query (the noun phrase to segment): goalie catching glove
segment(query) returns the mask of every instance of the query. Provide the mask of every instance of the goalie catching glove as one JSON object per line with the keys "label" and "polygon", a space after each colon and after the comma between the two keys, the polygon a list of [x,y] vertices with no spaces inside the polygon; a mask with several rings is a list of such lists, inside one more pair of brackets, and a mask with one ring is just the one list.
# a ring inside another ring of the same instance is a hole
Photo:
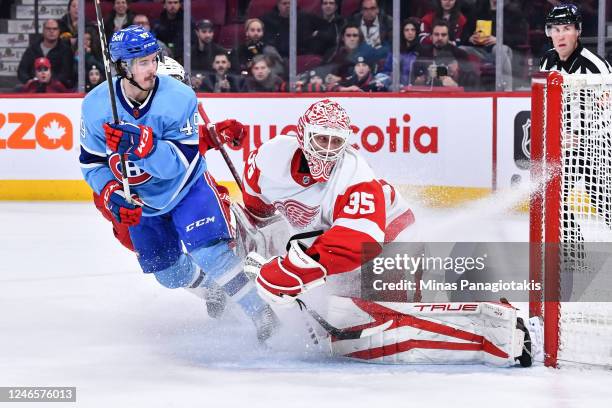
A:
{"label": "goalie catching glove", "polygon": [[121,184],[113,180],[106,184],[100,194],[103,200],[104,205],[107,209],[119,223],[131,226],[139,223],[142,214],[142,210],[140,201],[136,194],[132,195],[132,201],[136,204],[129,203],[126,199]]}
{"label": "goalie catching glove", "polygon": [[[278,304],[291,304],[297,296],[309,290],[324,284],[326,279],[327,273],[326,269],[314,259],[305,253],[303,248],[297,240],[292,240],[287,254],[284,258],[278,257],[274,257],[265,262],[260,268],[256,278],[256,284],[259,294],[263,297]],[[249,254],[249,258],[256,259],[257,255],[253,257]]]}
{"label": "goalie catching glove", "polygon": [[127,154],[127,160],[134,161],[149,157],[155,149],[156,144],[151,127],[140,125],[135,125],[124,121],[119,123],[106,123],[103,125],[106,139],[106,144],[111,151],[118,153],[122,155]]}
{"label": "goalie catching glove", "polygon": [[[210,149],[219,149],[220,146],[224,144],[229,144],[236,147],[241,145],[245,135],[244,125],[235,119],[228,119],[217,123],[200,126],[199,145],[200,154],[203,155]],[[212,130],[213,128],[216,135],[214,135]],[[220,140],[216,140],[218,136]]]}

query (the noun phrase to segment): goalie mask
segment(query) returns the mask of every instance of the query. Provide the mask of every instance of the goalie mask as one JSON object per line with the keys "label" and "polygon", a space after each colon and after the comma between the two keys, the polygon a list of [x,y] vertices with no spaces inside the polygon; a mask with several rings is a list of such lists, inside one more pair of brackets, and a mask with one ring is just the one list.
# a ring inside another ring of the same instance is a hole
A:
{"label": "goalie mask", "polygon": [[306,112],[300,117],[297,127],[297,136],[299,145],[307,160],[312,177],[319,182],[324,182],[328,180],[336,162],[340,160],[343,156],[348,144],[348,138],[352,133],[349,117],[343,107],[336,102],[326,99],[317,102],[310,106]]}

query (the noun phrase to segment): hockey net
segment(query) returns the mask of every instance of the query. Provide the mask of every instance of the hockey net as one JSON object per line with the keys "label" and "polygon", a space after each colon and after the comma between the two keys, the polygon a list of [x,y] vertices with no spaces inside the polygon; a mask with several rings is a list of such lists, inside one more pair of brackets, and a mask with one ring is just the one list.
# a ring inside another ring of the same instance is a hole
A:
{"label": "hockey net", "polygon": [[530,278],[542,283],[542,291],[532,293],[530,299],[530,315],[544,317],[544,357],[546,366],[580,365],[612,367],[612,265],[610,253],[612,249],[612,75],[565,75],[558,73],[548,73],[534,78],[532,86],[531,145],[531,166],[533,189],[530,202]]}

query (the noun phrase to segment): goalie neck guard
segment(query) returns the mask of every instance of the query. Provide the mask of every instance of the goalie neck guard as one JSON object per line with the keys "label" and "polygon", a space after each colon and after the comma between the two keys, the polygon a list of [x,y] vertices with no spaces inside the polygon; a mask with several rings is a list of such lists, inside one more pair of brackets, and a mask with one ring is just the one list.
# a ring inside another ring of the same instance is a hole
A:
{"label": "goalie neck guard", "polygon": [[297,130],[298,143],[306,158],[312,177],[319,182],[324,182],[328,180],[335,165],[343,156],[348,144],[348,138],[352,132],[349,118],[344,108],[336,102],[326,99],[312,104],[298,121]]}

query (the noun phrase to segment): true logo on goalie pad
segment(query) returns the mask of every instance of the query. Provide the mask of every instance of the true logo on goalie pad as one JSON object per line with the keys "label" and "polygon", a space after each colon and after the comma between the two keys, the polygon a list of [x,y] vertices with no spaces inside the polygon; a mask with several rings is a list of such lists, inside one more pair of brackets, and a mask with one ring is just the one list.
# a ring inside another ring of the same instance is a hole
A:
{"label": "true logo on goalie pad", "polygon": [[436,304],[417,304],[413,305],[414,308],[422,312],[425,311],[450,311],[448,312],[457,311],[463,311],[461,312],[470,311],[474,311],[478,310],[478,304],[447,304],[440,303]]}

